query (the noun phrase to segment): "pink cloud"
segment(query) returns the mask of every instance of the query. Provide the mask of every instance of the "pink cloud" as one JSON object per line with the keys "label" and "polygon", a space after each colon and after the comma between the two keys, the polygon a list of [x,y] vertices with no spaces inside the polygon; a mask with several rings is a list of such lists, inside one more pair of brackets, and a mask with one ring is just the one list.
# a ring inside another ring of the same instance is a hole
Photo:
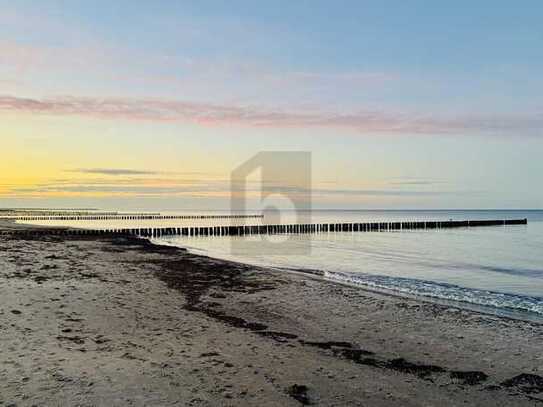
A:
{"label": "pink cloud", "polygon": [[393,112],[373,111],[361,111],[346,113],[259,108],[248,106],[214,104],[172,100],[150,99],[67,97],[45,98],[40,99],[9,96],[0,96],[0,111],[66,116],[75,115],[104,119],[127,120],[139,120],[161,122],[189,122],[214,126],[237,125],[252,127],[323,127],[352,129],[362,133],[466,133],[475,132],[508,133],[519,131],[540,134],[543,127],[543,114],[505,115],[481,115],[459,116],[411,115]]}

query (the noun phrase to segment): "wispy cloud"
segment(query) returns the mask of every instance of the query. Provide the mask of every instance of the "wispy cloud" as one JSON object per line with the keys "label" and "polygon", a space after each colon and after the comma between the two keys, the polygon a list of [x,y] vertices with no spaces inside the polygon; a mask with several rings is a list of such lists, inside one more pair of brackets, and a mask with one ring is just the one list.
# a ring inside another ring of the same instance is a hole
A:
{"label": "wispy cloud", "polygon": [[421,178],[413,177],[397,177],[399,178],[394,178],[386,184],[393,186],[404,186],[408,187],[413,186],[430,186],[442,184],[447,184],[447,181],[438,179]]}
{"label": "wispy cloud", "polygon": [[443,196],[467,193],[460,191],[438,190],[408,190],[397,188],[363,189],[328,188],[308,188],[282,185],[274,182],[264,183],[257,181],[250,181],[245,185],[233,183],[226,179],[218,179],[214,180],[205,178],[188,180],[172,178],[155,178],[151,179],[126,177],[117,178],[106,177],[89,180],[79,179],[61,179],[30,185],[23,186],[9,185],[4,191],[0,191],[1,196],[24,196],[28,197],[41,196],[95,196],[168,197],[180,196],[197,197],[203,196],[212,197],[226,197],[231,196],[258,197],[273,194],[295,199],[318,199],[332,197],[423,197]]}
{"label": "wispy cloud", "polygon": [[439,133],[462,134],[476,132],[517,134],[518,130],[531,134],[541,135],[543,127],[543,113],[516,115],[478,115],[445,117],[428,114],[422,115],[377,111],[360,111],[349,113],[302,111],[245,106],[212,104],[160,99],[98,98],[83,97],[25,98],[10,96],[0,96],[0,111],[19,112],[31,114],[60,115],[77,115],[105,119],[140,120],[160,122],[189,122],[214,126],[237,125],[253,127],[324,127],[352,129],[362,133],[431,134]]}
{"label": "wispy cloud", "polygon": [[317,195],[332,195],[355,196],[368,196],[379,197],[388,196],[392,197],[419,196],[435,196],[452,194],[452,191],[433,191],[411,190],[389,189],[376,189],[372,190],[368,189],[316,189],[311,192]]}
{"label": "wispy cloud", "polygon": [[132,175],[157,175],[161,172],[140,170],[128,169],[106,168],[80,168],[78,169],[65,170],[68,172],[72,172],[84,174],[105,175],[117,176]]}
{"label": "wispy cloud", "polygon": [[[345,71],[304,71],[275,67],[263,62],[227,57],[198,56],[194,57],[150,49],[144,52],[87,38],[83,41],[54,41],[54,45],[23,42],[0,38],[0,75],[6,75],[24,82],[27,89],[43,89],[43,83],[53,82],[62,90],[62,83],[58,82],[58,78],[67,77],[81,84],[96,83],[98,87],[111,86],[117,87],[122,82],[131,90],[130,94],[152,91],[152,95],[170,95],[174,92],[182,93],[189,100],[206,100],[212,94],[215,101],[241,100],[256,103],[264,102],[282,105],[291,103],[323,105],[324,94],[333,95],[329,102],[338,103],[338,94],[365,91],[378,88],[384,83],[397,79],[397,74],[385,72]],[[60,38],[71,38],[68,32]],[[0,27],[3,22],[0,15]]]}
{"label": "wispy cloud", "polygon": [[401,186],[427,186],[436,184],[436,182],[432,181],[399,181],[395,182],[391,182],[390,185]]}

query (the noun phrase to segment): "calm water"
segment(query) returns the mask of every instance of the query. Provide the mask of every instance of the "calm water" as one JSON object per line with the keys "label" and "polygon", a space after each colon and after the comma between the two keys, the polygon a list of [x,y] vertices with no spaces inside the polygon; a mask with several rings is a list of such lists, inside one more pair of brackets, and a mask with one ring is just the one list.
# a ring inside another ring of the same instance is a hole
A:
{"label": "calm water", "polygon": [[[339,233],[269,237],[255,236],[242,237],[188,238],[179,237],[163,239],[164,242],[188,248],[196,253],[263,266],[272,266],[287,269],[307,269],[324,271],[327,278],[359,285],[363,287],[405,295],[457,302],[472,306],[480,306],[498,311],[526,314],[526,316],[543,317],[543,211],[318,211],[311,214],[312,222],[351,222],[401,220],[482,219],[529,218],[528,226],[491,227],[439,230],[360,233]],[[283,218],[292,221],[293,214]],[[260,244],[265,249],[263,253],[258,250]]]}
{"label": "calm water", "polygon": [[[444,220],[528,218],[528,225],[518,226],[361,233],[328,233],[309,235],[193,238],[173,237],[160,239],[160,243],[181,246],[200,254],[257,265],[298,270],[303,269],[323,271],[326,278],[346,282],[375,290],[460,304],[470,307],[481,307],[503,313],[539,319],[543,317],[543,211],[315,211],[299,214],[284,212],[280,217],[271,213],[264,214],[263,223],[296,222],[312,223],[429,220]],[[230,225],[230,220],[178,220],[158,221],[143,221],[42,222],[42,224],[60,224],[92,228],[206,225]],[[259,219],[249,219],[247,224],[259,224]]]}

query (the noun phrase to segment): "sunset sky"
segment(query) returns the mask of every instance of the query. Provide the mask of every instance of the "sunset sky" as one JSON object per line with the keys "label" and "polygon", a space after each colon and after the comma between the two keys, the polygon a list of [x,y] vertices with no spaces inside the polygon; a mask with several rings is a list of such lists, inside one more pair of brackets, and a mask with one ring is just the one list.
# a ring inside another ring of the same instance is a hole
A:
{"label": "sunset sky", "polygon": [[[313,206],[328,208],[543,208],[543,2],[469,1],[441,2],[417,1],[118,1],[0,1],[0,207],[23,206],[94,207],[128,209],[220,209],[229,206],[231,171],[261,151],[307,151],[312,153]],[[259,206],[255,187],[253,204]]]}

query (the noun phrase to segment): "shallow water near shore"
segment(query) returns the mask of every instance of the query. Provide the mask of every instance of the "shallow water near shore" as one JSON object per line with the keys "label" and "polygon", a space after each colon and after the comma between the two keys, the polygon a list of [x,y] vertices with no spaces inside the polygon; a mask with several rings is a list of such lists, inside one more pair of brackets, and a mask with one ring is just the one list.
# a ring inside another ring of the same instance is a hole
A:
{"label": "shallow water near shore", "polygon": [[[517,226],[360,233],[327,233],[307,235],[275,236],[200,237],[196,238],[176,237],[163,238],[158,241],[187,248],[195,253],[262,266],[304,271],[309,270],[318,271],[326,278],[384,292],[455,302],[469,306],[477,306],[532,319],[543,319],[543,211],[316,211],[311,213],[311,222],[362,222],[366,221],[496,219],[528,218],[528,225]],[[259,243],[264,250],[259,253]]]}
{"label": "shallow water near shore", "polygon": [[[198,226],[238,224],[317,223],[456,220],[510,219],[528,218],[528,225],[362,233],[325,233],[301,235],[193,237],[171,236],[158,239],[157,243],[173,245],[189,249],[194,253],[261,266],[300,271],[316,271],[325,278],[383,292],[441,301],[452,301],[461,305],[481,307],[494,311],[543,320],[543,211],[505,210],[432,210],[425,211],[315,210],[302,212],[264,213],[264,218],[240,220],[208,219],[127,221],[120,220],[63,222],[59,221],[39,222],[46,225],[61,225],[89,228]],[[161,212],[165,214],[196,214],[196,212]],[[225,214],[224,210],[202,214]]]}

